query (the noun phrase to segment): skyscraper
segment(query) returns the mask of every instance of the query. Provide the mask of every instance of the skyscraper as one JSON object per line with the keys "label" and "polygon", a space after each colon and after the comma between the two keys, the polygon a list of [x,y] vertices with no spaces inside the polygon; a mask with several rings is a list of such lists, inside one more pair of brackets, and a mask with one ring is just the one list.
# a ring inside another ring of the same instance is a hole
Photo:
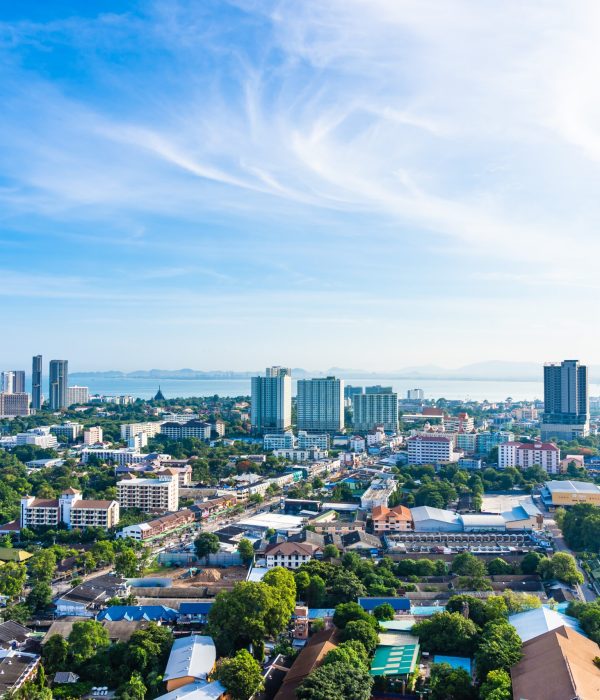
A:
{"label": "skyscraper", "polygon": [[0,391],[9,394],[14,393],[15,377],[15,373],[12,371],[5,371],[1,372]]}
{"label": "skyscraper", "polygon": [[372,429],[378,425],[382,425],[386,431],[396,431],[398,427],[398,398],[397,393],[393,392],[385,393],[381,392],[379,393],[370,393],[360,394],[352,396],[353,418],[353,425],[356,430],[361,431],[367,431]]}
{"label": "skyscraper", "polygon": [[254,432],[283,432],[291,427],[291,396],[292,392],[291,369],[277,366],[266,368],[265,376],[251,377],[251,424]]}
{"label": "skyscraper", "polygon": [[51,360],[49,367],[49,402],[51,410],[56,410],[67,407],[68,370],[68,360]]}
{"label": "skyscraper", "polygon": [[331,376],[330,377],[299,380],[297,386],[297,425],[299,430],[333,432],[344,430],[344,381]]}
{"label": "skyscraper", "polygon": [[14,387],[13,389],[14,393],[25,393],[25,370],[13,370],[14,378]]}
{"label": "skyscraper", "polygon": [[32,408],[38,410],[42,407],[42,355],[33,356],[32,363]]}
{"label": "skyscraper", "polygon": [[578,360],[566,360],[561,363],[549,363],[544,366],[544,412],[541,419],[541,432],[542,440],[559,439],[570,440],[588,435],[590,418],[589,414],[588,377],[587,367],[580,364]]}

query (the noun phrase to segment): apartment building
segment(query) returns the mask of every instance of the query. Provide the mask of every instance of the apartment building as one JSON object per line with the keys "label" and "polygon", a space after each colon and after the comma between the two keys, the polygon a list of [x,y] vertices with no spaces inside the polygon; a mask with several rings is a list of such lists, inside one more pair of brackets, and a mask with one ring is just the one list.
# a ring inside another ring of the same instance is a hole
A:
{"label": "apartment building", "polygon": [[372,513],[373,530],[375,534],[391,532],[406,532],[413,530],[413,523],[410,509],[405,506],[400,505],[390,508],[384,505],[380,505],[373,508]]}
{"label": "apartment building", "polygon": [[29,403],[29,394],[24,392],[11,392],[0,392],[0,418],[10,418],[20,416],[27,416],[30,414]]}
{"label": "apartment building", "polygon": [[196,438],[202,440],[211,440],[212,424],[193,419],[183,423],[172,421],[163,423],[161,427],[160,434],[165,436],[170,439],[178,441],[189,438]]}
{"label": "apartment building", "polygon": [[373,429],[379,425],[383,426],[384,430],[390,432],[395,432],[398,427],[398,395],[394,392],[388,393],[373,393],[357,394],[352,396],[353,418],[353,425],[355,430],[366,432]]}
{"label": "apartment building", "polygon": [[21,527],[57,526],[62,523],[69,528],[101,527],[105,529],[115,527],[119,521],[119,504],[113,500],[90,500],[81,498],[81,492],[70,487],[57,499],[40,499],[29,496],[21,498]]}
{"label": "apartment building", "polygon": [[123,508],[138,508],[146,512],[174,512],[178,510],[179,490],[178,479],[171,475],[163,475],[155,479],[149,478],[128,478],[117,483],[119,505]]}
{"label": "apartment building", "polygon": [[275,366],[266,369],[265,376],[251,377],[251,425],[254,432],[283,432],[291,428],[292,418],[291,406],[292,402],[292,391],[291,368]]}
{"label": "apartment building", "polygon": [[445,430],[449,432],[470,432],[474,430],[474,419],[465,412],[461,412],[455,416],[445,416],[443,421]]}
{"label": "apartment building", "polygon": [[524,469],[537,465],[541,466],[548,474],[557,474],[561,472],[560,459],[560,449],[553,443],[523,443],[511,441],[498,445],[498,464],[499,468],[513,467]]}
{"label": "apartment building", "polygon": [[412,435],[407,441],[408,457],[409,464],[443,464],[455,462],[462,456],[461,452],[455,451],[453,438],[438,434],[432,435],[421,435]]}
{"label": "apartment building", "polygon": [[66,422],[62,424],[50,426],[50,432],[58,437],[59,436],[63,436],[70,442],[74,442],[82,434],[83,428],[81,424],[73,422]]}
{"label": "apartment building", "polygon": [[303,463],[301,462],[317,461],[326,458],[328,455],[328,451],[313,447],[314,448],[301,449],[297,448],[291,449],[275,449],[273,452],[274,456],[296,462]]}
{"label": "apartment building", "polygon": [[85,404],[89,403],[89,391],[88,387],[75,385],[67,387],[67,405],[69,406],[77,404]]}
{"label": "apartment building", "polygon": [[121,441],[126,442],[134,436],[144,432],[150,440],[160,433],[162,424],[161,422],[140,422],[136,423],[124,424],[120,426]]}
{"label": "apartment building", "polygon": [[322,450],[328,450],[330,445],[330,437],[328,433],[318,434],[300,430],[298,433],[298,448],[301,450],[315,448]]}
{"label": "apartment building", "polygon": [[17,446],[26,445],[32,445],[46,449],[56,447],[58,443],[56,436],[50,433],[50,428],[47,426],[41,426],[39,427],[30,429],[23,433],[18,433],[15,438]]}
{"label": "apartment building", "polygon": [[297,384],[297,397],[296,402],[298,430],[332,432],[344,431],[344,381],[331,376],[324,378],[316,378],[299,380]]}
{"label": "apartment building", "polygon": [[84,464],[88,463],[89,459],[93,456],[102,461],[108,462],[118,466],[122,466],[144,462],[149,458],[149,455],[140,453],[134,449],[127,448],[123,449],[115,449],[95,448],[91,447],[89,448],[84,448],[81,453],[81,459]]}
{"label": "apartment building", "polygon": [[289,430],[282,433],[265,434],[263,438],[263,449],[267,450],[284,449],[294,449],[297,445],[297,441],[293,431]]}
{"label": "apartment building", "polygon": [[99,444],[103,442],[103,432],[102,427],[97,426],[88,428],[84,432],[84,445],[94,445]]}

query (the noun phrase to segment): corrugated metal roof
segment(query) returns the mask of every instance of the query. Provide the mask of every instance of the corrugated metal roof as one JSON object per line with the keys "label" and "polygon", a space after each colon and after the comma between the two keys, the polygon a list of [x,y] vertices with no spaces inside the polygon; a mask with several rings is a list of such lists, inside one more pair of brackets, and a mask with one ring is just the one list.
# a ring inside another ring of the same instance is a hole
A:
{"label": "corrugated metal roof", "polygon": [[204,682],[188,684],[166,694],[160,696],[155,700],[218,700],[226,691],[225,687],[217,681],[208,683]]}
{"label": "corrugated metal roof", "polygon": [[178,678],[191,677],[204,680],[213,668],[216,660],[216,650],[213,640],[210,636],[198,635],[194,635],[175,640],[172,647],[164,676],[165,681]]}
{"label": "corrugated metal roof", "polygon": [[577,619],[545,607],[541,607],[512,615],[508,619],[509,623],[516,629],[517,633],[523,642],[525,642],[549,631],[565,626],[575,630],[581,634],[584,634]]}

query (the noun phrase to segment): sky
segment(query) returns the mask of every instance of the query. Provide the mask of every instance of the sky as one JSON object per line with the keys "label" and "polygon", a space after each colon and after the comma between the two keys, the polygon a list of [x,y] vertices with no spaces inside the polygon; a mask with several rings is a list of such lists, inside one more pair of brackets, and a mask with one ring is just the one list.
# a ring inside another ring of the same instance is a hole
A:
{"label": "sky", "polygon": [[600,326],[596,320],[600,280],[600,84],[596,69],[600,56],[600,4],[592,1],[464,0],[228,0],[177,1],[23,0],[0,5],[0,288],[3,337],[0,366],[29,366],[31,354],[69,358],[71,370],[177,368],[247,370],[272,364],[319,369],[335,366],[381,371],[428,364],[451,367],[487,360],[542,361],[573,357],[600,364]]}

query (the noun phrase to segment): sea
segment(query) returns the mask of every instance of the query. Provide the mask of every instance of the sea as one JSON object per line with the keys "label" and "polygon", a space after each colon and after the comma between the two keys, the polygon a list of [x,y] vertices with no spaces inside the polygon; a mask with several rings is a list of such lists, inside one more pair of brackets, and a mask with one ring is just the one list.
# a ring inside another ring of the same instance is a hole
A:
{"label": "sea", "polygon": [[[541,381],[491,380],[471,379],[428,379],[371,377],[367,378],[353,377],[345,380],[346,385],[359,386],[368,386],[376,384],[392,387],[401,397],[405,397],[408,389],[421,388],[425,393],[425,398],[430,399],[444,398],[453,400],[500,401],[509,397],[517,401],[543,399],[543,385]],[[250,378],[230,379],[169,379],[122,377],[106,377],[90,374],[79,373],[72,377],[70,383],[89,387],[90,394],[113,395],[130,395],[136,398],[148,399],[153,397],[160,386],[162,392],[167,399],[181,398],[197,396],[245,396],[250,394]],[[600,384],[591,384],[590,394],[596,396],[600,395]],[[296,387],[293,381],[294,396]]]}

